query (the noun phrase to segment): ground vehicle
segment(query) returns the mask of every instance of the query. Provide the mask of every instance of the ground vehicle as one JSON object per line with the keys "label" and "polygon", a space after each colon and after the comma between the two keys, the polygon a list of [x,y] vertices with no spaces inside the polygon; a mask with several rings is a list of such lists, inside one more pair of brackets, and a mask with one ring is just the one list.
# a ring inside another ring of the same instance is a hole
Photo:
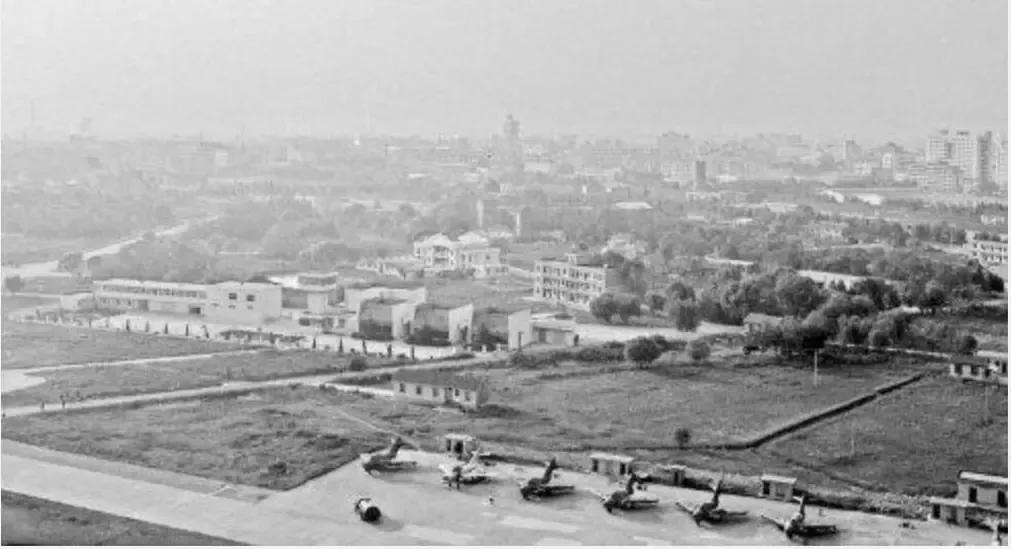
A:
{"label": "ground vehicle", "polygon": [[442,481],[451,486],[455,484],[459,490],[461,484],[467,485],[480,483],[492,480],[494,478],[494,474],[488,472],[481,460],[482,455],[477,451],[473,451],[470,458],[466,463],[443,464],[438,467],[442,473]]}
{"label": "ground vehicle", "polygon": [[355,502],[354,511],[359,516],[362,521],[371,523],[378,521],[381,517],[381,512],[377,506],[368,498],[360,498]]}

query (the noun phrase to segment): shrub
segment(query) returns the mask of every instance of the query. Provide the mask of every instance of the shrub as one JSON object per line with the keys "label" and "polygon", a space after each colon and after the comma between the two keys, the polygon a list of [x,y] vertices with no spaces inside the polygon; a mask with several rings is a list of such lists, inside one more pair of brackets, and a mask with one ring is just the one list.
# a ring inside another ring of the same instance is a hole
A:
{"label": "shrub", "polygon": [[628,343],[625,348],[625,358],[636,363],[640,367],[650,363],[661,355],[662,351],[657,345],[653,339],[641,337],[633,340]]}
{"label": "shrub", "polygon": [[684,449],[690,444],[692,437],[691,431],[686,428],[682,427],[675,430],[675,440],[677,444],[680,449]]}
{"label": "shrub", "polygon": [[367,360],[363,357],[356,356],[351,359],[348,367],[350,371],[358,372],[363,371],[367,369]]}
{"label": "shrub", "polygon": [[688,344],[686,349],[688,355],[692,360],[697,362],[705,359],[709,357],[711,353],[709,345],[705,341],[699,340],[693,340]]}
{"label": "shrub", "polygon": [[679,352],[671,350],[663,353],[651,363],[652,366],[657,367],[674,367],[682,364],[682,358]]}

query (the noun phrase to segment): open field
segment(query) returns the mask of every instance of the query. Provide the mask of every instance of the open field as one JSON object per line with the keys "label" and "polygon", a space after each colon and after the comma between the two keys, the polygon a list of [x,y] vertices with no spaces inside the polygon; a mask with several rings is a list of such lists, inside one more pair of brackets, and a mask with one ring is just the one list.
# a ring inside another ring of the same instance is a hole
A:
{"label": "open field", "polygon": [[36,297],[5,293],[0,300],[0,313],[5,319],[8,314],[21,310],[37,307],[59,304],[59,299],[52,298]]}
{"label": "open field", "polygon": [[2,495],[2,545],[137,545],[141,546],[166,545],[237,545],[231,541],[143,522],[4,491]]}
{"label": "open field", "polygon": [[[44,383],[2,394],[4,406],[36,405],[40,402],[59,402],[59,395],[80,392],[85,398],[99,398],[215,386],[231,381],[256,381],[335,372],[345,369],[352,356],[308,351],[287,351],[266,350],[253,354],[230,355],[169,362],[126,365],[116,365],[57,370],[35,374],[45,379]],[[378,364],[379,359],[369,359]]]}
{"label": "open field", "polygon": [[988,412],[984,409],[986,386],[974,383],[962,383],[950,378],[939,376],[921,381],[817,427],[773,443],[770,450],[812,466],[855,477],[895,491],[951,496],[955,493],[955,482],[960,469],[1006,476],[1008,471],[1008,387],[989,387]]}
{"label": "open field", "polygon": [[24,368],[76,363],[112,361],[216,352],[239,349],[240,345],[137,333],[114,332],[77,327],[11,322],[3,322],[0,344],[2,351],[2,365],[4,369]]}
{"label": "open field", "polygon": [[241,484],[281,490],[290,489],[357,458],[360,453],[381,447],[388,442],[388,435],[380,434],[335,413],[340,403],[350,397],[304,388],[299,389],[279,388],[245,396],[177,402],[147,407],[85,411],[48,416],[29,416],[4,419],[4,437],[38,446]]}
{"label": "open field", "polygon": [[[755,360],[742,358],[729,364],[709,366],[686,365],[641,370],[603,365],[572,364],[546,370],[490,369],[473,374],[487,376],[491,398],[488,406],[479,413],[441,418],[437,429],[478,433],[483,440],[522,444],[545,450],[676,448],[674,432],[681,427],[691,430],[693,443],[720,443],[752,435],[802,415],[854,397],[874,387],[912,373],[904,361],[888,365],[852,365],[821,369],[819,384],[814,386],[811,370],[763,364]],[[418,428],[429,415],[421,408],[378,400],[363,402],[362,414],[387,420],[407,431]]]}

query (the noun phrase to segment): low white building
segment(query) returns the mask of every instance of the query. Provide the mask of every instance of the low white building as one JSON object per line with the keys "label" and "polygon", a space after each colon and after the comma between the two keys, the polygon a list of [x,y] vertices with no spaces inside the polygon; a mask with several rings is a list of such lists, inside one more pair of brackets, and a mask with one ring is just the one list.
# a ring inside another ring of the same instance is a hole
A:
{"label": "low white building", "polygon": [[281,316],[282,289],[279,285],[264,283],[224,282],[210,285],[121,279],[112,279],[96,282],[94,291],[96,306],[103,309],[187,315],[205,317],[211,320],[241,324],[260,324]]}

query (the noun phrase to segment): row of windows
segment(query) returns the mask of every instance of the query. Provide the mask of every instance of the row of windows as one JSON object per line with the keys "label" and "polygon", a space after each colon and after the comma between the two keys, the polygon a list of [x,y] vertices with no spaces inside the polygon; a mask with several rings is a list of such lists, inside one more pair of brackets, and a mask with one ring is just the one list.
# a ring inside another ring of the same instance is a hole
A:
{"label": "row of windows", "polygon": [[[472,398],[472,392],[468,391],[461,391],[458,389],[453,389],[456,398],[460,397],[462,392],[465,401],[469,402]],[[438,398],[440,395],[440,388],[436,387],[430,387],[431,397]],[[423,396],[423,389],[421,385],[415,385],[415,395],[419,396]],[[407,393],[407,388],[405,383],[399,383],[398,389],[400,393]],[[446,391],[448,396],[454,396],[447,393],[451,391]]]}
{"label": "row of windows", "polygon": [[194,298],[206,298],[206,293],[204,292],[189,290],[182,290],[166,288],[148,288],[132,286],[108,285],[101,285],[100,290],[108,292],[129,293],[136,294],[177,297]]}
{"label": "row of windows", "polygon": [[[234,301],[238,300],[238,294],[234,292],[228,294],[229,301],[230,300]],[[249,302],[254,302],[255,300],[255,295],[251,294],[247,294],[246,297],[246,301]]]}

